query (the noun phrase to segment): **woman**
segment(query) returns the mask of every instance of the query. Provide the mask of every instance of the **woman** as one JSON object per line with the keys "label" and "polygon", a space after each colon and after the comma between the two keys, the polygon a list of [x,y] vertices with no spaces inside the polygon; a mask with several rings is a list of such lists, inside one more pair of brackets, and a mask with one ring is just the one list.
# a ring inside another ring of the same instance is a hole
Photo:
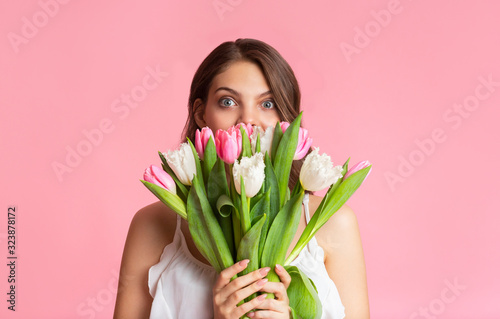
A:
{"label": "woman", "polygon": [[[229,279],[246,268],[247,260],[239,261],[218,275],[197,249],[190,235],[187,223],[160,201],[140,209],[133,218],[124,248],[114,318],[118,319],[131,318],[238,318],[246,313],[250,318],[290,318],[290,310],[286,289],[290,282],[290,275],[278,264],[275,269],[282,283],[267,282],[265,278],[269,268],[260,269],[232,281]],[[205,126],[210,127],[214,132],[218,129],[225,129],[242,122],[260,126],[264,128],[275,125],[277,121],[292,121],[300,112],[300,93],[298,84],[291,68],[278,52],[264,42],[252,39],[240,39],[223,43],[210,53],[197,70],[192,82],[189,100],[189,115],[183,134],[183,142],[187,136],[194,141],[195,130]],[[364,260],[356,216],[348,206],[344,205],[316,234],[314,238],[292,263],[304,272],[315,282],[323,307],[323,318],[343,318],[345,313],[345,318],[369,318],[368,298]],[[322,198],[308,193],[304,198],[304,206],[300,223],[287,255],[294,246]],[[274,299],[257,298],[238,306],[239,302],[256,291],[276,294]],[[297,180],[300,166],[298,161],[292,169],[291,186]]]}

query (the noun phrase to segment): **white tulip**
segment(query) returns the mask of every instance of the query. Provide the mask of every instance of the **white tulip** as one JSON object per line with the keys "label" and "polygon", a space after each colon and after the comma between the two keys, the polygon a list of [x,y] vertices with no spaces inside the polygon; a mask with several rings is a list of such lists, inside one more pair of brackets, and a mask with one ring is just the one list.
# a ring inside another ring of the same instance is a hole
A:
{"label": "white tulip", "polygon": [[264,131],[260,126],[256,126],[258,127],[255,127],[251,136],[250,137],[251,145],[252,149],[252,153],[255,153],[256,148],[257,136],[258,135],[260,135],[260,151],[263,155],[267,151],[269,156],[271,156],[271,151],[274,132],[274,127],[270,126]]}
{"label": "white tulip", "polygon": [[306,158],[300,172],[300,181],[304,189],[310,191],[318,191],[328,187],[342,177],[342,166],[340,165],[334,167],[330,157],[326,154],[319,155],[319,148],[315,148]]}
{"label": "white tulip", "polygon": [[190,146],[188,143],[182,143],[178,149],[173,151],[169,150],[168,153],[163,153],[166,159],[168,164],[175,174],[181,183],[185,185],[191,185],[195,173],[196,175],[196,168],[195,159]]}
{"label": "white tulip", "polygon": [[256,195],[262,186],[265,177],[264,168],[265,170],[264,155],[261,153],[257,153],[250,157],[242,157],[241,161],[236,160],[233,167],[233,175],[236,191],[241,194],[240,178],[242,175],[245,188],[246,197],[252,197]]}

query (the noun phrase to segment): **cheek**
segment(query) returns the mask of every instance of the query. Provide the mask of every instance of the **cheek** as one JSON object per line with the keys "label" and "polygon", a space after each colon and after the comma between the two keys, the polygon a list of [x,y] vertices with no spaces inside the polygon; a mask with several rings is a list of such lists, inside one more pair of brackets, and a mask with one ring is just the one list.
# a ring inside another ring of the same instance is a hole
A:
{"label": "cheek", "polygon": [[208,127],[214,132],[220,129],[226,130],[234,124],[234,119],[232,119],[231,115],[226,112],[209,107],[206,111],[205,116],[205,121]]}
{"label": "cheek", "polygon": [[276,123],[280,121],[280,117],[278,113],[276,111],[275,113],[269,114],[262,119],[262,121],[264,125],[266,128],[270,126],[274,127],[276,124]]}

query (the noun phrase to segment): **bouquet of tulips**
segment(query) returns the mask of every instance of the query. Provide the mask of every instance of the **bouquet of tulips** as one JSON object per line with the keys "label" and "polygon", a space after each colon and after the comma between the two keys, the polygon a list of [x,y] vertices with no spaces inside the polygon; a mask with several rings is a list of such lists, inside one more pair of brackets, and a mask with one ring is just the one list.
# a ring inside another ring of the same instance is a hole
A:
{"label": "bouquet of tulips", "polygon": [[[143,184],[164,203],[188,222],[190,232],[196,246],[218,273],[240,260],[249,259],[249,263],[242,275],[266,266],[272,268],[267,276],[269,281],[279,282],[279,278],[273,269],[276,264],[283,265],[293,279],[287,291],[294,318],[321,318],[322,310],[314,283],[295,266],[290,265],[314,235],[360,186],[371,170],[371,163],[363,161],[348,170],[349,158],[343,166],[334,166],[327,154],[320,155],[318,147],[308,154],[301,168],[299,180],[291,191],[288,186],[290,173],[293,161],[302,159],[309,152],[312,142],[306,129],[300,127],[302,112],[292,123],[282,122],[265,130],[257,126],[239,124],[226,130],[218,130],[215,134],[207,127],[197,131],[194,146],[189,139],[176,150],[159,154],[162,162],[162,169],[153,165],[145,170]],[[305,191],[318,191],[328,187],[328,191],[287,259],[286,253],[296,233],[301,216],[302,202]],[[266,298],[275,298],[271,293]],[[253,299],[254,295],[245,300]]]}

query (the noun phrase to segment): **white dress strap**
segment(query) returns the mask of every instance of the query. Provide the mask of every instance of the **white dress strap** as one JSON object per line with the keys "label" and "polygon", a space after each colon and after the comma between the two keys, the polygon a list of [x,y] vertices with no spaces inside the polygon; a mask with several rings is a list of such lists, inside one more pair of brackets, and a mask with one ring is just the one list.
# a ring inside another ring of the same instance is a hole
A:
{"label": "white dress strap", "polygon": [[177,214],[176,221],[176,226],[173,239],[173,242],[178,243],[181,241],[181,237],[183,236],[181,229],[181,216]]}
{"label": "white dress strap", "polygon": [[[304,195],[303,202],[306,220],[306,225],[308,224],[310,220],[309,203],[309,193],[305,193]],[[314,235],[311,240],[306,245],[308,249],[311,253],[318,249],[319,248],[320,248]]]}
{"label": "white dress strap", "polygon": [[308,224],[310,220],[309,207],[309,193],[305,193],[304,195],[303,202],[305,212],[306,220],[306,224]]}
{"label": "white dress strap", "polygon": [[176,227],[175,234],[176,234],[180,231],[182,230],[180,230],[181,226],[181,216],[177,214],[176,213],[177,217],[176,222]]}

